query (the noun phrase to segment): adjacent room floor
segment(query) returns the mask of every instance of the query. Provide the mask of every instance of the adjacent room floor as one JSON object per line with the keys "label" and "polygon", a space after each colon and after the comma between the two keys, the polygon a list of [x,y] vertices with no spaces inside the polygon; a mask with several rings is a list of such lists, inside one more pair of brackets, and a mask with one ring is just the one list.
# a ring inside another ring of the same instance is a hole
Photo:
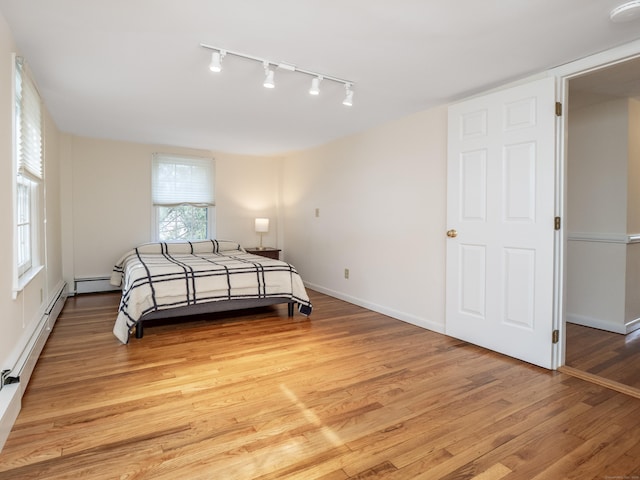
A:
{"label": "adjacent room floor", "polygon": [[578,325],[567,323],[566,365],[640,390],[640,329],[624,335]]}

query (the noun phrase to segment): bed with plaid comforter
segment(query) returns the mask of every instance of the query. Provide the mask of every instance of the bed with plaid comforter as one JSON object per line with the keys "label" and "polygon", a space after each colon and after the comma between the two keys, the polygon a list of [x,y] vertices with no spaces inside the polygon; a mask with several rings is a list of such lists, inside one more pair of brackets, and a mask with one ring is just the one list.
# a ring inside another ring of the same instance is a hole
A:
{"label": "bed with plaid comforter", "polygon": [[122,296],[113,332],[122,343],[128,343],[131,332],[146,314],[162,310],[214,302],[223,302],[227,300],[281,298],[298,303],[298,310],[305,315],[310,315],[312,307],[301,278],[293,266],[285,262],[247,253],[238,243],[225,241],[210,240],[198,242],[164,243],[151,243],[140,246],[128,252],[120,258],[114,267],[111,277],[111,285],[122,287]]}

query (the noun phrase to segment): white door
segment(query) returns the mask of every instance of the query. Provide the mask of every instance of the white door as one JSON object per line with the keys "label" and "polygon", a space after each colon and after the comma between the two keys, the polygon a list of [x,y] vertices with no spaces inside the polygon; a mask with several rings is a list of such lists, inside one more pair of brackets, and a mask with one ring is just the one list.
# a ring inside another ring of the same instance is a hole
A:
{"label": "white door", "polygon": [[448,134],[447,253],[446,334],[546,368],[552,366],[552,351],[554,268],[555,109],[554,78],[545,78],[530,83],[459,103],[449,108]]}

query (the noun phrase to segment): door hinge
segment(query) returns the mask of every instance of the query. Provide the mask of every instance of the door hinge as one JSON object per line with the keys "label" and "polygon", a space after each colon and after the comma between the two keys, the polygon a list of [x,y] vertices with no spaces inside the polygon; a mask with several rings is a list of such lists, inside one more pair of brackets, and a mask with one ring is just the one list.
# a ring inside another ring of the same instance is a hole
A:
{"label": "door hinge", "polygon": [[562,116],[562,103],[560,102],[556,102],[555,105],[555,112],[558,117]]}
{"label": "door hinge", "polygon": [[556,231],[561,229],[561,217],[557,216],[556,216],[554,220],[554,228]]}
{"label": "door hinge", "polygon": [[559,341],[559,330],[555,329],[557,330],[553,330],[552,335],[552,342],[553,344],[557,344]]}

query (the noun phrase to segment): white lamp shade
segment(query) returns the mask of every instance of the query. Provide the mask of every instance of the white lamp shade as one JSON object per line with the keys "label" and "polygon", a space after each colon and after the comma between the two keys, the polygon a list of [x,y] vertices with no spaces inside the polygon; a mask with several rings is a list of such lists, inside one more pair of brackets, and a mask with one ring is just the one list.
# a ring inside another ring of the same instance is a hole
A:
{"label": "white lamp shade", "polygon": [[265,233],[269,231],[269,219],[267,218],[256,218],[255,221],[255,231],[258,233]]}

